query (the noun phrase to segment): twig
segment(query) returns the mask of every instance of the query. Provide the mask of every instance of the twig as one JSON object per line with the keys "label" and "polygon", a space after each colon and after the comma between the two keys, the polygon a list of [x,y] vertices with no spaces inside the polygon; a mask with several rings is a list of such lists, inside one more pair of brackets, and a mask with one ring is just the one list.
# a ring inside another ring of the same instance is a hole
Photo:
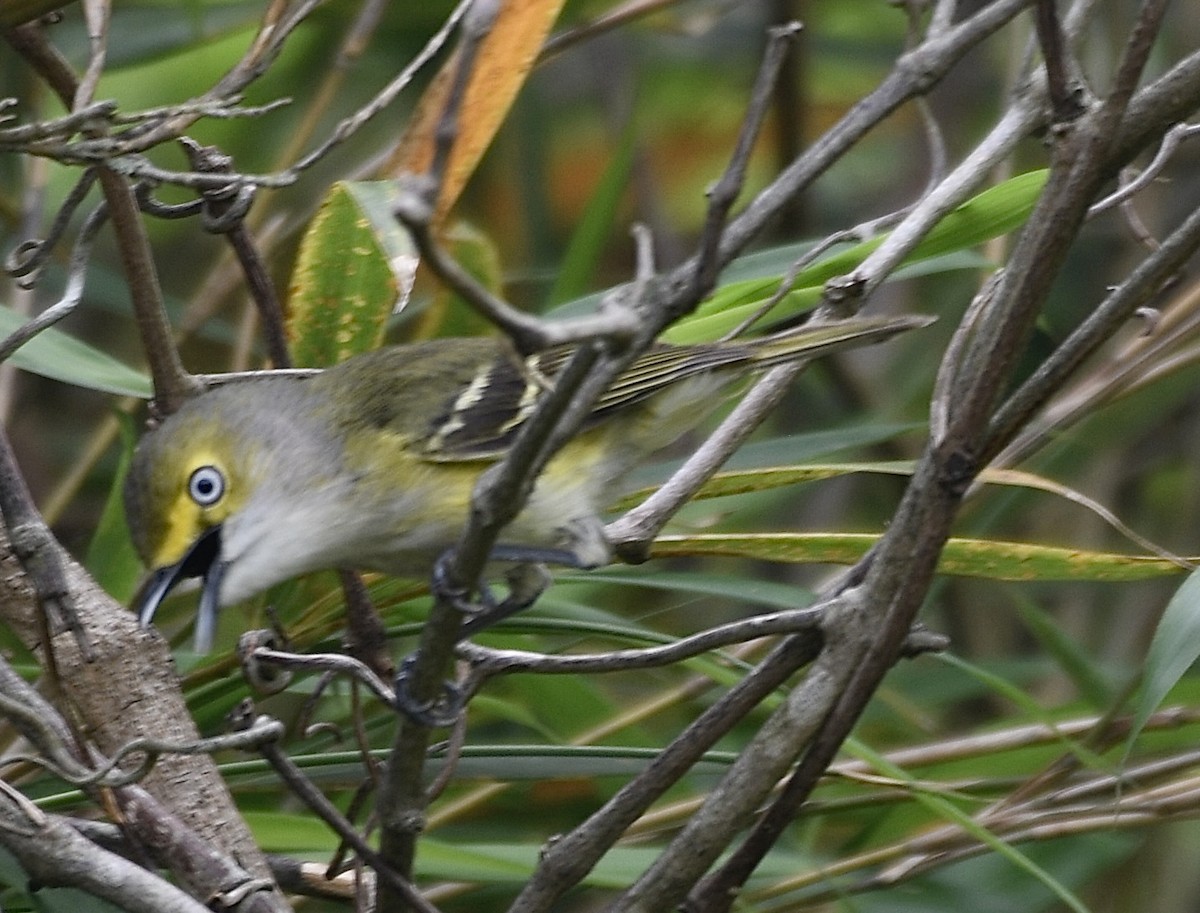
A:
{"label": "twig", "polygon": [[877,247],[847,277],[839,277],[826,284],[826,294],[843,307],[846,299],[865,300],[899,265],[937,223],[976,192],[996,165],[1011,154],[1016,145],[1045,119],[1041,92],[1032,89],[1006,109],[986,137],[973,148],[966,158],[904,215],[900,222]]}
{"label": "twig", "polygon": [[1116,206],[1123,204],[1153,182],[1169,162],[1171,158],[1184,141],[1200,134],[1200,124],[1178,124],[1170,129],[1163,137],[1155,156],[1150,163],[1140,170],[1136,178],[1127,182],[1123,182],[1117,190],[1089,207],[1088,217],[1092,218]]}
{"label": "twig", "polygon": [[[918,610],[963,493],[978,470],[977,448],[992,406],[1075,232],[1102,182],[1117,123],[1130,97],[1161,19],[1162,4],[1146,6],[1123,55],[1111,94],[1061,139],[1047,188],[1019,240],[994,297],[964,355],[964,367],[942,364],[959,378],[943,441],[928,447],[889,529],[880,543],[863,586],[871,611],[846,613],[840,631],[847,653],[835,662],[853,668],[787,786],[732,856],[688,893],[688,913],[723,911],[805,801],[897,653],[896,649]],[[683,882],[716,858],[714,854],[685,860],[668,850],[627,895],[651,907],[668,903]],[[672,844],[685,847],[697,828],[712,827],[722,814],[736,822],[749,811],[717,792]],[[677,864],[665,884],[648,884],[671,861]],[[810,676],[801,691],[827,693],[826,685]]]}
{"label": "twig", "polygon": [[379,678],[365,662],[344,654],[299,654],[276,650],[265,647],[258,647],[253,652],[254,658],[261,662],[268,663],[291,669],[331,671],[338,674],[350,676],[365,686],[386,705],[394,706],[395,697],[393,690]]}
{"label": "twig", "polygon": [[639,563],[647,559],[650,545],[662,529],[760,425],[791,387],[792,382],[802,368],[799,363],[773,367],[739,401],[732,411],[666,482],[640,504],[606,526],[605,533],[617,554],[626,562]]}
{"label": "twig", "polygon": [[[264,331],[268,355],[276,368],[289,368],[293,367],[287,341],[282,306],[270,276],[244,221],[254,196],[254,187],[214,189],[203,194],[202,218],[207,231],[226,236],[240,264]],[[180,141],[192,167],[198,172],[232,175],[232,158],[214,147],[205,147],[183,136]]]}
{"label": "twig", "polygon": [[96,177],[95,169],[88,168],[84,170],[60,207],[44,239],[23,241],[5,259],[4,270],[13,276],[22,278],[21,287],[30,288],[36,283],[36,276],[65,232],[73,215],[94,184]]}
{"label": "twig", "polygon": [[[134,197],[126,181],[108,168],[101,167],[97,172],[114,229],[139,329],[150,366],[157,403],[165,413],[172,411],[187,398],[199,391],[199,385],[185,370],[174,345],[150,248]],[[65,105],[70,106],[78,85],[77,77],[68,63],[35,26],[27,25],[12,29],[0,29],[0,33],[48,83]]]}
{"label": "twig", "polygon": [[[498,675],[518,673],[547,674],[586,674],[618,672],[659,667],[675,663],[734,644],[782,634],[814,633],[819,630],[824,614],[820,608],[805,608],[768,613],[714,627],[660,646],[589,654],[551,655],[519,650],[490,648],[469,642],[459,644],[458,653],[471,664],[473,677],[483,679]],[[915,630],[906,655],[940,651],[948,647],[948,640],[942,636]]]}
{"label": "twig", "polygon": [[539,55],[539,63],[546,61],[574,45],[620,27],[643,16],[649,15],[663,8],[680,2],[680,0],[627,0],[627,2],[606,11],[593,19],[554,35],[546,41]]}
{"label": "twig", "polygon": [[41,885],[74,887],[90,895],[108,900],[117,907],[136,913],[161,913],[164,909],[183,913],[207,913],[208,908],[162,878],[131,861],[100,848],[80,834],[60,817],[37,812],[31,815],[24,807],[0,799],[0,844],[18,860],[26,873]]}
{"label": "twig", "polygon": [[738,136],[728,164],[720,178],[708,191],[708,207],[695,258],[694,287],[691,292],[697,302],[707,295],[715,285],[722,265],[718,253],[730,209],[741,192],[753,147],[768,111],[780,69],[791,45],[801,27],[797,21],[768,29],[768,39]]}
{"label": "twig", "polygon": [[[792,198],[836,161],[869,130],[899,106],[942,78],[970,49],[1007,23],[1033,0],[997,0],[949,30],[905,54],[881,84],[861,101],[798,160],[790,165],[731,222],[724,234],[717,258],[719,267],[726,265],[750,243]],[[669,287],[676,290],[667,303],[668,310],[686,306],[685,281],[696,269],[695,262],[684,263],[668,277]]]}
{"label": "twig", "polygon": [[107,55],[107,34],[111,13],[111,0],[84,0],[83,7],[87,32],[89,53],[87,66],[76,90],[71,110],[83,108],[91,104],[96,86],[103,73]]}
{"label": "twig", "polygon": [[912,210],[912,206],[871,219],[850,228],[834,232],[819,241],[792,262],[772,295],[752,313],[721,338],[726,340],[736,338],[742,335],[772,311],[792,290],[800,274],[808,267],[834,246],[848,242],[865,241],[873,237],[880,231],[895,225]]}
{"label": "twig", "polygon": [[[1030,418],[1055,393],[1061,390],[1064,381],[1144,304],[1154,297],[1169,278],[1175,274],[1200,245],[1200,213],[1193,212],[1184,223],[1172,232],[1158,249],[1145,258],[1129,276],[1089,314],[1083,323],[1010,395],[991,420],[983,454],[985,458],[995,457],[1012,442],[1018,430],[1025,427]],[[1002,456],[1002,464],[1010,464],[1018,455],[1018,451],[1009,451]],[[1025,453],[1032,440],[1028,438],[1019,451]]]}
{"label": "twig", "polygon": [[[261,721],[255,727],[244,731],[186,742],[175,742],[143,737],[130,740],[106,760],[90,769],[84,767],[65,750],[65,745],[55,745],[49,735],[49,730],[42,729],[40,738],[35,743],[44,754],[40,756],[13,754],[5,757],[5,763],[29,763],[45,769],[75,786],[123,787],[142,780],[163,754],[208,754],[228,750],[244,750],[257,747],[262,741],[278,739],[282,734],[282,725],[271,721]],[[16,723],[24,724],[23,732],[38,732],[46,711],[46,705],[23,705],[0,692],[0,713]],[[120,764],[131,755],[143,755],[142,759],[134,769],[120,770]],[[32,706],[41,706],[35,714]],[[6,687],[11,689],[11,683],[5,682]]]}
{"label": "twig", "polygon": [[496,22],[501,6],[500,0],[473,0],[462,19],[460,31],[461,39],[457,50],[458,60],[454,69],[449,91],[435,130],[433,154],[427,172],[428,181],[437,189],[430,204],[436,209],[458,132],[458,121],[480,48]]}
{"label": "twig", "polygon": [[437,187],[425,178],[412,178],[401,191],[395,206],[395,213],[409,231],[424,263],[445,283],[486,319],[504,331],[519,353],[528,354],[556,345],[573,343],[605,336],[618,342],[627,341],[637,332],[638,323],[635,315],[618,306],[612,306],[599,313],[564,321],[547,322],[521,312],[494,294],[473,277],[435,238],[432,230],[433,204],[437,196]]}
{"label": "twig", "polygon": [[18,126],[0,128],[0,149],[13,152],[24,151],[25,144],[52,137],[68,137],[99,121],[111,121],[116,114],[117,106],[115,101],[106,100],[92,103],[60,117]]}
{"label": "twig", "polygon": [[472,0],[461,0],[442,25],[407,66],[366,104],[354,114],[340,122],[325,141],[285,171],[283,175],[294,176],[316,164],[338,145],[350,137],[371,119],[387,107],[444,45],[471,5]]}
{"label": "twig", "polygon": [[107,207],[102,203],[85,219],[75,243],[70,260],[66,287],[61,299],[0,342],[0,363],[6,361],[15,352],[37,335],[66,317],[73,312],[81,300],[93,241],[107,219]]}
{"label": "twig", "polygon": [[[452,781],[466,743],[467,727],[467,717],[462,713],[451,728],[449,737],[443,745],[438,746],[442,761],[441,767],[430,783],[426,793],[426,804],[431,805],[439,798]],[[478,681],[472,680],[467,685],[465,690],[469,693],[474,693],[478,687]],[[476,679],[476,675],[472,674],[472,679]]]}
{"label": "twig", "polygon": [[[320,4],[320,0],[299,0],[293,3],[277,2],[268,5],[258,30],[242,58],[208,91],[175,114],[164,117],[136,135],[115,154],[128,155],[145,151],[182,136],[194,122],[204,115],[205,106],[212,104],[228,104],[231,99],[239,98],[242,92],[267,70],[281,51],[287,39]],[[217,186],[211,183],[205,186]]]}
{"label": "twig", "polygon": [[395,662],[388,649],[387,632],[384,623],[372,602],[360,575],[351,571],[339,570],[338,574],[346,604],[346,632],[343,645],[350,655],[362,661],[380,677],[389,677],[395,674]]}
{"label": "twig", "polygon": [[[797,670],[818,656],[824,640],[818,632],[787,637],[744,679],[723,694],[699,716],[639,774],[624,784],[608,802],[574,829],[543,847],[538,867],[510,908],[509,913],[533,913],[551,909],[556,899],[585,876],[618,837],[690,769],[704,753]],[[828,611],[829,604],[812,608]]]}
{"label": "twig", "polygon": [[420,913],[438,913],[437,908],[430,904],[411,883],[384,860],[383,856],[368,845],[341,813],[311,782],[273,741],[259,746],[259,751],[292,792],[313,811],[375,871],[380,887],[384,885],[401,896],[407,905]]}
{"label": "twig", "polygon": [[1066,44],[1055,6],[1055,0],[1038,0],[1036,7],[1037,34],[1042,53],[1050,102],[1056,125],[1066,124],[1079,115],[1080,109],[1075,93],[1071,91],[1065,59]]}
{"label": "twig", "polygon": [[17,673],[8,662],[0,659],[0,711],[10,723],[41,755],[37,762],[78,779],[85,779],[90,772],[87,766],[76,754],[73,747],[75,740],[66,721],[38,692],[35,688]]}
{"label": "twig", "polygon": [[651,668],[678,662],[732,644],[772,635],[817,630],[823,613],[818,609],[797,609],[764,614],[718,626],[664,645],[638,649],[616,650],[604,653],[571,655],[549,655],[526,651],[490,648],[467,642],[458,645],[458,654],[471,663],[473,672],[484,677],[515,673],[556,674],[569,673],[602,673]]}

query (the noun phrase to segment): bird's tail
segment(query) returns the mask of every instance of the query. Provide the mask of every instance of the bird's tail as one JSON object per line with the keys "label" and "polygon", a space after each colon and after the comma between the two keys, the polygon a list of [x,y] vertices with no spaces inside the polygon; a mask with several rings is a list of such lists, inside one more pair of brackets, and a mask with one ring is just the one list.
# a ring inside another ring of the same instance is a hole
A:
{"label": "bird's tail", "polygon": [[840,350],[858,347],[882,341],[907,330],[921,328],[934,322],[936,318],[922,315],[905,315],[901,316],[857,317],[817,324],[809,323],[777,333],[733,343],[747,348],[749,359],[755,366],[764,368],[799,360],[823,356]]}
{"label": "bird's tail", "polygon": [[661,345],[653,347],[636,360],[599,398],[594,408],[594,416],[600,418],[614,410],[644,401],[688,378],[712,374],[719,376],[745,374],[789,362],[826,355],[835,351],[881,341],[904,331],[928,325],[935,318],[914,315],[891,317],[856,317],[829,323],[807,324],[757,338],[686,345]]}

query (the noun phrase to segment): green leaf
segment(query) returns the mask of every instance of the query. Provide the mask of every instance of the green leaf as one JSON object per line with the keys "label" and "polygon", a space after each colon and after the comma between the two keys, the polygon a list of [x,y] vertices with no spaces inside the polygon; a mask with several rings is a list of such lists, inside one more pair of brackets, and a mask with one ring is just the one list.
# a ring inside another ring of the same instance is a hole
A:
{"label": "green leaf", "polygon": [[[730,473],[764,468],[770,470],[779,465],[826,458],[839,452],[858,449],[894,439],[906,434],[926,431],[926,425],[922,423],[867,423],[783,436],[760,441],[750,441],[730,457],[726,464]],[[613,509],[629,509],[654,490],[681,465],[682,461],[677,459],[648,464],[634,471],[628,480],[631,486],[645,485],[650,487],[624,496]]]}
{"label": "green leaf", "polygon": [[636,132],[631,126],[625,133],[615,155],[606,168],[582,216],[565,253],[549,296],[549,303],[556,304],[580,296],[590,284],[606,240],[611,233],[616,214],[627,184],[634,160]]}
{"label": "green leaf", "polygon": [[89,545],[85,560],[85,566],[105,591],[120,603],[127,603],[133,596],[143,571],[142,565],[130,538],[124,509],[123,486],[136,438],[132,419],[126,415],[120,415],[122,448],[119,466],[105,503],[101,517]]}
{"label": "green leaf", "polygon": [[394,181],[335,183],[301,241],[289,302],[288,327],[293,357],[297,367],[324,367],[381,345],[388,319],[406,304],[418,261],[409,235],[393,217]]}
{"label": "green leaf", "polygon": [[[101,392],[147,399],[152,395],[152,384],[147,376],[132,369],[108,355],[70,336],[54,326],[39,334],[15,352],[9,360],[14,366],[41,376]],[[25,324],[29,319],[0,304],[0,337],[7,336]]]}
{"label": "green leaf", "polygon": [[337,847],[337,836],[314,815],[247,810],[243,814],[258,843],[265,851],[278,853],[331,852]]}
{"label": "green leaf", "polygon": [[1131,749],[1147,720],[1168,694],[1200,656],[1200,570],[1192,572],[1171,598],[1157,626],[1149,648],[1143,670],[1143,679],[1136,712],[1127,743],[1127,751]]}
{"label": "green leaf", "polygon": [[[700,488],[694,497],[698,500],[762,491],[851,474],[865,473],[910,476],[916,467],[912,461],[890,461],[886,462],[851,462],[771,466],[753,469],[733,469],[717,473]],[[1161,558],[1174,561],[1182,568],[1188,567],[1187,561],[1174,555],[1131,529],[1112,512],[1096,501],[1067,486],[1036,474],[1019,470],[986,468],[978,476],[977,481],[990,485],[1027,488],[1055,495],[1087,509],[1098,516],[1118,532],[1146,551]],[[627,509],[653,493],[654,486],[631,493],[623,499],[620,506]]]}
{"label": "green leaf", "polygon": [[664,571],[656,568],[647,570],[625,566],[614,566],[580,574],[561,574],[556,576],[556,586],[574,583],[593,587],[597,582],[662,590],[681,595],[701,595],[732,599],[783,610],[797,608],[811,603],[815,597],[811,590],[791,584],[755,578],[747,579],[731,578],[727,575]]}
{"label": "green leaf", "polygon": [[[1071,548],[1006,541],[951,537],[944,548],[938,568],[938,573],[1010,581],[1076,580],[1081,581],[1132,581],[1181,573],[1181,568],[1172,560],[1151,556],[1097,552]],[[673,535],[658,537],[651,550],[652,558],[703,555],[736,557],[792,563],[826,563],[853,564],[880,538],[874,534],[844,533],[759,533],[747,534]]]}
{"label": "green leaf", "polygon": [[[488,843],[458,843],[453,845],[435,838],[424,838],[421,843],[417,867],[423,877],[460,881],[523,884],[532,872],[543,848],[541,842],[492,844]],[[619,890],[628,887],[661,853],[661,846],[618,846],[609,850],[584,879],[585,884]],[[755,875],[778,876],[795,871],[797,864],[794,856],[781,854],[767,864],[759,867]]]}
{"label": "green leaf", "polygon": [[[1027,219],[1045,182],[1047,171],[1039,170],[1020,175],[982,192],[944,217],[909,254],[903,263],[910,264],[967,249],[1015,229]],[[776,292],[781,275],[723,285],[689,317],[668,328],[662,337],[666,341],[685,344],[720,338],[751,316]],[[799,273],[789,294],[761,319],[767,323],[792,317],[814,306],[820,299],[824,284],[833,277],[851,272],[889,236],[885,233],[825,257]]]}

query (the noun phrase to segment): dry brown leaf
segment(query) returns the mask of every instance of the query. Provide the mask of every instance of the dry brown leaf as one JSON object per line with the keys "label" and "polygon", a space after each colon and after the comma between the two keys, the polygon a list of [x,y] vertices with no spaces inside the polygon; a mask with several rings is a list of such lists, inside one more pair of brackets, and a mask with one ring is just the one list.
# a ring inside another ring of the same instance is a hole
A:
{"label": "dry brown leaf", "polygon": [[[441,222],[459,195],[509,110],[563,5],[564,0],[505,0],[489,33],[481,43],[458,118],[458,129],[436,206],[435,224]],[[420,173],[428,169],[433,156],[437,127],[442,116],[459,58],[456,53],[445,63],[424,94],[395,152],[383,168],[386,176],[395,176],[403,172]]]}

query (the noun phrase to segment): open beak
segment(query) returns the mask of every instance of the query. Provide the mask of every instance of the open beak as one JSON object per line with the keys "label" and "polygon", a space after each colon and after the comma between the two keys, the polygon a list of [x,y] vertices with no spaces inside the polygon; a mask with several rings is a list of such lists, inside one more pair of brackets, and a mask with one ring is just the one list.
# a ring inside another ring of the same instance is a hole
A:
{"label": "open beak", "polygon": [[216,628],[221,583],[227,564],[219,559],[221,549],[220,528],[218,524],[205,531],[196,541],[178,563],[155,570],[144,586],[135,601],[139,623],[143,626],[149,625],[163,600],[182,580],[197,577],[203,578],[202,592],[195,626],[194,649],[199,653],[206,653],[211,650]]}

